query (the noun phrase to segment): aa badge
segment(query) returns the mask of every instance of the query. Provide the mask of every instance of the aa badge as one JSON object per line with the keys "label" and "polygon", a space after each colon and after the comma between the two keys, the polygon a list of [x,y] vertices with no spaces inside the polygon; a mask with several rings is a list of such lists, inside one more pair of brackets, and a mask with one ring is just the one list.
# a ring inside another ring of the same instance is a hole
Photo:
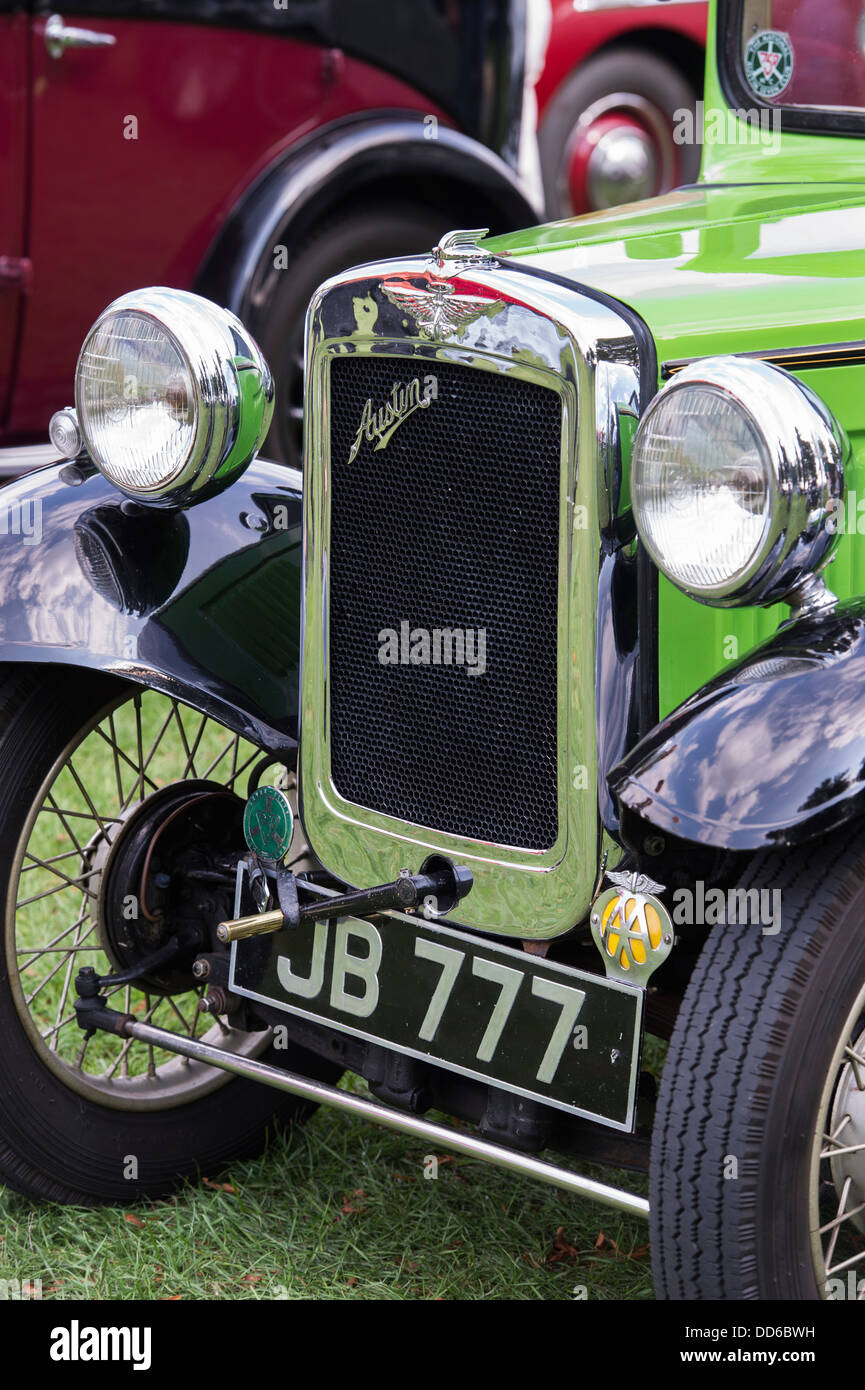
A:
{"label": "aa badge", "polygon": [[674,929],[668,911],[655,895],[663,890],[664,886],[653,881],[645,875],[634,872],[618,873],[610,872],[606,876],[615,886],[602,892],[593,906],[590,922],[593,937],[603,957],[608,977],[639,986],[645,985],[652,974],[668,956],[674,941]]}

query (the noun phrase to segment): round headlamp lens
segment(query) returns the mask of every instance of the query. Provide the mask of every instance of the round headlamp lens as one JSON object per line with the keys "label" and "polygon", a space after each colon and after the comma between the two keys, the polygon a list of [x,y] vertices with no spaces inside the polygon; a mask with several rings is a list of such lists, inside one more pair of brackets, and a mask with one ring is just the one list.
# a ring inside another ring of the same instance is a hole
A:
{"label": "round headlamp lens", "polygon": [[733,397],[710,385],[696,384],[661,393],[637,434],[632,460],[633,501],[641,535],[655,563],[676,584],[700,597],[721,591],[746,572],[760,552],[772,517],[773,473],[766,446],[746,411]]}
{"label": "round headlamp lens", "polygon": [[129,309],[102,317],[86,341],[79,360],[76,382],[78,416],[89,451],[103,473],[119,487],[142,492],[162,488],[182,471],[195,444],[197,408],[195,386],[188,363],[169,331],[154,319]]}

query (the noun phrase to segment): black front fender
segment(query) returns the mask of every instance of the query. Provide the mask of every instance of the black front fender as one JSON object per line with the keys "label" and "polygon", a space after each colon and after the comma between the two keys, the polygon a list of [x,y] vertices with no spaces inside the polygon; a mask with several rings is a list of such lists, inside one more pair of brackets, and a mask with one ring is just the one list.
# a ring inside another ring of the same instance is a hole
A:
{"label": "black front fender", "polygon": [[271,750],[295,745],[297,729],[301,540],[300,475],[290,469],[258,460],[228,491],[185,512],[162,512],[128,502],[91,466],[55,464],[0,490],[0,660],[98,669],[174,695]]}
{"label": "black front fender", "polygon": [[464,134],[441,125],[434,140],[419,114],[394,112],[380,117],[352,118],[320,130],[279,158],[247,191],[221,227],[202,264],[194,287],[198,292],[229,308],[255,330],[282,274],[274,247],[297,247],[314,234],[323,219],[363,198],[384,202],[395,199],[426,203],[441,209],[441,235],[452,225],[489,225],[496,234],[535,224],[537,217],[516,176],[498,155]]}
{"label": "black front fender", "polygon": [[796,844],[830,831],[865,810],[865,598],[844,603],[834,612],[798,621],[781,630],[732,669],[706,685],[646,735],[610,773],[609,784],[620,804],[667,834],[719,848],[745,850]]}

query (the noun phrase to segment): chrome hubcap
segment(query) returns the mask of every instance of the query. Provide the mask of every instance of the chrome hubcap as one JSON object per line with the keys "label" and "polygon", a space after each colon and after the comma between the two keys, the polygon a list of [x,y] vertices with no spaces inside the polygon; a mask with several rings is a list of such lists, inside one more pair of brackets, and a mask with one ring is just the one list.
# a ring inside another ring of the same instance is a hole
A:
{"label": "chrome hubcap", "polygon": [[663,192],[672,187],[676,177],[677,159],[669,119],[646,98],[634,93],[617,92],[610,94],[591,104],[580,116],[567,143],[560,179],[559,195],[563,204],[575,213],[603,209]]}
{"label": "chrome hubcap", "polygon": [[600,134],[588,159],[586,182],[592,208],[602,209],[648,197],[655,191],[658,180],[658,161],[649,135],[635,127],[623,126]]}

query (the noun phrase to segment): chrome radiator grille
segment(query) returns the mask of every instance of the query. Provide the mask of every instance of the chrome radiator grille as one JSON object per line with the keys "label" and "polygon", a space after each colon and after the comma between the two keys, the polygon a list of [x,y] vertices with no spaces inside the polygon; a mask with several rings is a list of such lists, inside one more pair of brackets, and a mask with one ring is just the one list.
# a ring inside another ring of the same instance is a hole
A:
{"label": "chrome radiator grille", "polygon": [[[557,838],[559,517],[562,405],[558,392],[513,375],[405,357],[348,353],[330,362],[330,509],[328,650],[331,778],[345,800],[414,824],[501,845],[543,851]],[[427,406],[409,411],[381,446],[358,430],[368,401],[374,413],[393,398],[394,385],[410,394],[415,377],[424,391],[428,372],[434,374],[436,394]],[[465,634],[464,661],[460,661],[458,632]]]}

